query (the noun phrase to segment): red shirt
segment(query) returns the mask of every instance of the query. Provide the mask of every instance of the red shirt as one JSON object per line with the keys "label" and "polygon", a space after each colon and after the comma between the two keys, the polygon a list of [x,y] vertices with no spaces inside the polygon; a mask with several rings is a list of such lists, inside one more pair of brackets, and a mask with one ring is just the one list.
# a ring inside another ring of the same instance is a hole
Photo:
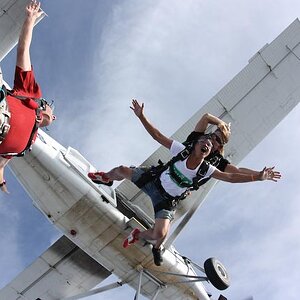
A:
{"label": "red shirt", "polygon": [[[39,86],[35,81],[33,69],[30,71],[24,71],[19,67],[17,65],[15,72],[13,95],[8,95],[7,98],[10,114],[11,112],[10,125],[10,129],[5,139],[0,146],[0,154],[13,153],[20,153],[26,148],[36,120],[36,114],[35,110],[37,106],[36,102],[29,98],[41,98],[42,94]],[[27,99],[22,101],[12,96],[14,95],[29,97]],[[36,135],[35,135],[32,142],[34,142]]]}

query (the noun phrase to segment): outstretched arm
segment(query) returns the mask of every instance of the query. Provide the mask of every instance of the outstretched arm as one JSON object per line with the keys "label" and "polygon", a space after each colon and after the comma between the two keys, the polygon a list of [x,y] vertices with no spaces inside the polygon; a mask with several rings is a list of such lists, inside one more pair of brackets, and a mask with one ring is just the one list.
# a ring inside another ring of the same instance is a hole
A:
{"label": "outstretched arm", "polygon": [[270,168],[264,168],[264,169],[256,174],[228,173],[217,170],[217,169],[213,172],[212,177],[216,179],[232,183],[239,183],[257,181],[271,180],[275,182],[277,182],[281,177],[281,176],[280,172],[276,171],[274,171],[274,167]]}
{"label": "outstretched arm", "polygon": [[25,71],[31,71],[30,48],[30,44],[31,44],[33,28],[36,20],[41,16],[42,12],[40,9],[40,2],[34,0],[29,3],[26,7],[25,11],[26,15],[25,20],[22,27],[19,39],[17,50],[17,60],[16,65],[21,68]]}
{"label": "outstretched arm", "polygon": [[234,166],[236,165],[228,164],[225,168],[224,172],[229,173],[237,173],[246,174],[255,175],[259,175],[260,171],[256,171],[251,169],[240,167]]}
{"label": "outstretched arm", "polygon": [[194,131],[199,132],[205,132],[209,124],[215,125],[219,128],[221,129],[223,126],[228,127],[228,124],[223,121],[217,117],[212,115],[208,113],[205,113],[198,122],[195,127]]}
{"label": "outstretched arm", "polygon": [[144,102],[140,105],[138,101],[134,99],[132,101],[132,105],[130,108],[134,111],[135,115],[139,118],[144,127],[147,131],[153,138],[155,140],[170,150],[173,140],[165,136],[156,128],[150,123],[144,114]]}

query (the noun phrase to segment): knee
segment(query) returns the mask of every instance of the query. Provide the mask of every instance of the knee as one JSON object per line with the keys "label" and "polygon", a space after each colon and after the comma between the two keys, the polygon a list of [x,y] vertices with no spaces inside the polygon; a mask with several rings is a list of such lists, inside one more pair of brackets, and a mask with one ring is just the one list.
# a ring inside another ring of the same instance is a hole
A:
{"label": "knee", "polygon": [[119,174],[121,174],[125,177],[129,176],[128,175],[128,173],[130,169],[127,167],[123,165],[118,166],[117,168],[119,172]]}
{"label": "knee", "polygon": [[131,178],[132,170],[131,168],[130,170],[130,168],[123,165],[122,165],[118,166],[118,167],[114,169],[115,173],[117,176],[119,180],[124,179],[124,178],[129,179]]}
{"label": "knee", "polygon": [[162,229],[155,232],[155,239],[157,240],[165,238],[166,234],[167,236],[167,231]]}
{"label": "knee", "polygon": [[120,172],[126,172],[128,168],[129,167],[123,166],[125,165],[121,165],[116,168],[118,168]]}

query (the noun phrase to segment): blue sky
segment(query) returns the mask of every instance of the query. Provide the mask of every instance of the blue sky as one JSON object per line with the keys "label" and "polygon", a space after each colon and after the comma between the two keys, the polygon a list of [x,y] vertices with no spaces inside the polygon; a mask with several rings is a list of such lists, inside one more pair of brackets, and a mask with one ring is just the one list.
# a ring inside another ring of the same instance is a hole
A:
{"label": "blue sky", "polygon": [[[146,114],[166,135],[170,135],[213,96],[247,64],[249,58],[284,30],[298,15],[300,4],[297,0],[252,1],[152,0],[95,1],[45,0],[41,5],[48,15],[35,29],[31,52],[36,76],[47,99],[54,99],[58,120],[50,129],[49,134],[65,146],[69,145],[77,149],[96,166],[104,170],[120,164],[139,164],[157,148],[157,144],[147,135],[129,108],[131,98],[144,100]],[[235,185],[219,183],[193,218],[175,244],[179,251],[200,264],[208,257],[216,256],[225,264],[232,278],[232,285],[224,294],[230,299],[242,300],[251,294],[255,299],[297,299],[300,276],[299,195],[298,172],[299,126],[300,108],[298,105],[240,165],[260,170],[266,165],[274,166],[282,172],[283,178],[279,183],[265,182]],[[0,195],[1,254],[0,261],[1,276],[0,287],[4,286],[54,242],[60,235],[32,205],[30,200],[11,173],[7,172],[6,176],[11,195]],[[135,292],[127,286],[115,291],[87,298],[92,299],[132,299]],[[6,79],[11,85],[13,78],[15,55],[14,50],[1,64]],[[210,286],[214,296],[218,292]]]}

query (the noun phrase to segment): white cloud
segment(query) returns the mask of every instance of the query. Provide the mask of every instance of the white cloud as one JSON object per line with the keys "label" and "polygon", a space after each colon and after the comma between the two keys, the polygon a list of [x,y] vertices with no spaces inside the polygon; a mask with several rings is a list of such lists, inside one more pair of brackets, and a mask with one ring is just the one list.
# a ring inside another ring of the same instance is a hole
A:
{"label": "white cloud", "polygon": [[[42,43],[32,44],[51,63],[47,68],[48,74],[53,74],[44,85],[50,96],[57,99],[57,113],[60,117],[50,133],[66,146],[70,144],[78,149],[99,168],[107,169],[118,164],[137,164],[144,160],[157,146],[145,132],[129,108],[131,98],[136,97],[146,102],[146,114],[166,135],[171,134],[190,116],[246,65],[249,58],[266,43],[271,41],[290,23],[296,18],[299,11],[299,2],[294,0],[264,1],[204,1],[192,0],[140,1],[128,0],[112,2],[108,15],[102,16],[101,10],[89,11],[92,31],[86,26],[81,33],[79,24],[69,21],[68,34],[62,29],[53,28],[57,36],[51,35],[55,47],[41,51]],[[266,165],[275,165],[284,175],[278,184],[266,182],[239,186],[227,184],[219,184],[193,218],[176,243],[180,251],[201,263],[207,257],[215,255],[223,261],[232,275],[232,286],[226,293],[233,299],[244,298],[248,295],[254,295],[254,299],[296,299],[300,248],[298,234],[299,223],[298,186],[299,110],[298,106],[241,164],[259,169]],[[17,229],[8,222],[1,221],[9,231],[2,234],[3,242],[8,244],[6,256],[19,264]],[[83,39],[85,34],[93,37],[93,43],[87,44],[92,50],[93,55],[88,58],[79,37]],[[16,217],[20,214],[11,209],[1,208],[3,215]],[[51,18],[44,22],[51,22],[60,16],[52,13]],[[0,263],[1,269],[9,266],[3,258]],[[133,296],[133,290],[126,291],[117,293]],[[107,294],[92,297],[99,299],[107,299]],[[74,81],[74,73],[81,81]],[[55,63],[56,59],[61,63],[60,68]],[[83,63],[79,58],[81,53],[83,57]],[[82,19],[81,11],[77,18]],[[77,1],[83,5],[86,1]],[[59,101],[67,103],[62,106]],[[61,44],[65,38],[67,43]]]}

